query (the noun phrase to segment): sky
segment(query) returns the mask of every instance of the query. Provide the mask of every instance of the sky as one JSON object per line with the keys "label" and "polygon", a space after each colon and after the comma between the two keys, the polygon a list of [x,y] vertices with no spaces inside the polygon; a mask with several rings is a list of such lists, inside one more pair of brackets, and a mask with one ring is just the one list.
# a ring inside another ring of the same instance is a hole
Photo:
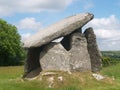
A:
{"label": "sky", "polygon": [[84,26],[83,31],[87,28],[89,27],[93,27],[95,34],[96,34],[98,46],[100,50],[120,50],[120,0],[0,0],[0,18],[7,21],[9,23],[14,25],[18,28],[18,32],[21,36],[23,41],[27,38],[36,33],[40,30],[56,22],[69,16],[74,15],[80,13],[90,12],[90,13],[94,14],[94,19]]}

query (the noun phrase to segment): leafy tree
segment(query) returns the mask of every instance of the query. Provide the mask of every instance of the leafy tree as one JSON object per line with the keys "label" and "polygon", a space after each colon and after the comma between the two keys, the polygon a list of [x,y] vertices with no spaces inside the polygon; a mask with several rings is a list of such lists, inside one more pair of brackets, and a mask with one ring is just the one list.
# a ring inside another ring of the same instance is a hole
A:
{"label": "leafy tree", "polygon": [[25,55],[25,53],[22,47],[21,38],[17,31],[17,28],[13,25],[12,25],[1,19],[0,20],[0,66],[16,65],[20,64],[21,60],[23,60]]}

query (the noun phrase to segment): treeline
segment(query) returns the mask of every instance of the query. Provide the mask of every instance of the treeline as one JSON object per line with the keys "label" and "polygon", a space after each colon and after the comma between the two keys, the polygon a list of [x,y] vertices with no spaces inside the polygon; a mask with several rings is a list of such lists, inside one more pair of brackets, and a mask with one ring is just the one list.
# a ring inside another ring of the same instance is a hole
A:
{"label": "treeline", "polygon": [[120,58],[120,51],[101,51],[103,56],[107,56],[111,58]]}

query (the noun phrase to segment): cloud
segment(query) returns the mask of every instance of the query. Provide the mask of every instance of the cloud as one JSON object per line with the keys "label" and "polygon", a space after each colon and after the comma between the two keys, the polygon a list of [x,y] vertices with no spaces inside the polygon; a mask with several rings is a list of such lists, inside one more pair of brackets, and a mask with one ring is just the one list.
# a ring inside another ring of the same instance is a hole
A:
{"label": "cloud", "polygon": [[86,10],[93,8],[94,6],[93,2],[92,2],[85,0],[84,3],[83,9]]}
{"label": "cloud", "polygon": [[15,25],[18,29],[19,33],[21,34],[22,40],[23,41],[28,38],[30,38],[28,37],[35,33],[42,28],[42,26],[41,22],[36,21],[36,19],[32,17],[27,17],[23,19],[16,23]]}
{"label": "cloud", "polygon": [[84,10],[86,11],[94,7],[94,4],[92,0],[73,0],[77,2],[75,3],[80,3],[80,5],[83,9]]}
{"label": "cloud", "polygon": [[95,32],[100,39],[107,39],[111,40],[109,39],[113,40],[120,39],[119,37],[120,35],[120,30],[110,30],[100,29],[96,29]]}
{"label": "cloud", "polygon": [[61,10],[65,8],[69,5],[70,5],[73,0],[0,0],[0,12],[2,16],[11,14],[16,13],[24,13],[28,12],[26,13],[31,12],[29,13],[38,12],[36,13],[43,11],[48,11]]}
{"label": "cloud", "polygon": [[120,51],[120,46],[119,48],[120,42],[120,20],[117,19],[115,15],[112,15],[106,18],[96,18],[91,21],[87,26],[87,27],[89,26],[93,27],[98,40],[99,46],[101,50],[117,50],[119,49]]}
{"label": "cloud", "polygon": [[20,31],[21,30],[23,29],[24,30],[35,30],[33,31],[38,30],[41,28],[41,22],[37,22],[35,18],[31,17],[28,18],[28,17],[25,18],[19,21],[17,25],[16,25]]}
{"label": "cloud", "polygon": [[23,42],[32,35],[29,33],[25,33],[27,34],[21,34],[22,40],[21,38],[22,42]]}
{"label": "cloud", "polygon": [[93,21],[89,23],[93,26],[95,27],[93,28],[99,29],[100,27],[100,30],[102,26],[102,29],[109,29],[107,30],[115,29],[119,29],[120,27],[120,21],[114,16],[116,15],[112,15],[107,18],[96,18],[93,20],[91,20]]}

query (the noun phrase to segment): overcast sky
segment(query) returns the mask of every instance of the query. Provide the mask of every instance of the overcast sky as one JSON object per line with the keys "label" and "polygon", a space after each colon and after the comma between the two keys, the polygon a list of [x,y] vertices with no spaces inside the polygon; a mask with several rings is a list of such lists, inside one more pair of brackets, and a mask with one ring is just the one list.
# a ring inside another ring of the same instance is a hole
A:
{"label": "overcast sky", "polygon": [[97,37],[97,40],[100,50],[120,50],[120,0],[0,0],[0,18],[1,18],[12,24],[14,24],[18,29],[18,31],[22,37],[22,39],[23,41],[31,35],[35,33],[39,30],[48,26],[49,25],[54,23],[66,17],[79,13],[89,12],[94,14],[95,18],[84,27],[86,28],[90,26],[94,28],[95,33]]}

